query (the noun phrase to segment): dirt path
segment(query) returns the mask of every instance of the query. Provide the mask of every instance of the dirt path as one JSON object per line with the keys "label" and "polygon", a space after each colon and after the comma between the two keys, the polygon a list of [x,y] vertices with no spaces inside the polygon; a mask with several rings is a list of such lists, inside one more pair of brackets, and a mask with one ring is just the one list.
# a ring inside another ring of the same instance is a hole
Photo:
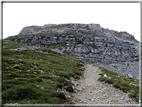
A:
{"label": "dirt path", "polygon": [[71,81],[73,82],[75,86],[73,87],[75,91],[75,92],[71,94],[71,100],[76,104],[138,104],[138,103],[129,98],[127,94],[118,89],[114,88],[112,85],[103,83],[104,82],[99,82],[98,80],[100,76],[101,70],[97,67],[90,64],[88,64],[85,66],[86,70],[84,72],[84,76],[78,81]]}

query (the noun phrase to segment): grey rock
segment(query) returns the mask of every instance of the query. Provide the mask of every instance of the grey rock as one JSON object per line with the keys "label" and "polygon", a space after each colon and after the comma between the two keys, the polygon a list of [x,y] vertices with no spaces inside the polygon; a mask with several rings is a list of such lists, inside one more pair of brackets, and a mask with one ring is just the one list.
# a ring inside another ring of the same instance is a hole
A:
{"label": "grey rock", "polygon": [[[29,26],[24,28],[20,31],[19,35],[15,36],[8,37],[7,39],[17,42],[25,43],[25,44],[29,45],[38,46],[42,47],[42,46],[50,48],[57,52],[71,55],[73,57],[81,60],[85,62],[86,63],[109,64],[125,62],[135,62],[139,60],[139,43],[134,37],[134,36],[126,32],[120,32],[112,30],[102,28],[99,24],[58,24],[60,25],[50,24],[52,25],[36,26]],[[118,67],[120,70],[116,70],[122,73],[125,70]],[[24,36],[28,34],[30,36]],[[138,77],[135,74],[134,77]],[[130,74],[133,76],[133,73]]]}
{"label": "grey rock", "polygon": [[139,61],[135,61],[133,62],[124,62],[112,64],[97,64],[97,65],[108,69],[115,72],[125,75],[130,77],[139,79]]}
{"label": "grey rock", "polygon": [[128,75],[129,77],[133,77],[129,72]]}

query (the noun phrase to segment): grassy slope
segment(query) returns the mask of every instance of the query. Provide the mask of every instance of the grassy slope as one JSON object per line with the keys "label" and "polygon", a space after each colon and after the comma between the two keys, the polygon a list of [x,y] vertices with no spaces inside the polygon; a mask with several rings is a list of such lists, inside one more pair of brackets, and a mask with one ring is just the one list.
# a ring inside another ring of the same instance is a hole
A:
{"label": "grassy slope", "polygon": [[[83,69],[82,67],[83,65],[81,61],[75,59],[68,56],[65,56],[58,53],[54,52],[49,49],[46,48],[37,50],[24,50],[20,51],[16,50],[8,50],[24,46],[23,44],[16,43],[12,42],[8,42],[6,45],[8,46],[4,48],[2,53],[3,57],[2,73],[3,71],[2,79],[3,77],[3,88],[2,86],[3,94],[3,104],[9,103],[28,104],[33,104],[37,103],[38,104],[54,104],[67,103],[71,103],[71,101],[65,97],[66,96],[62,93],[57,91],[58,88],[63,88],[70,92],[73,92],[72,85],[73,84],[69,81],[70,77],[75,77],[73,78],[78,79],[82,74]],[[37,51],[42,51],[48,53],[46,54],[42,53]]]}
{"label": "grassy slope", "polygon": [[[57,92],[57,88],[63,88],[70,92],[72,92],[73,91],[72,87],[72,83],[68,81],[71,77],[78,79],[81,74],[82,76],[82,70],[83,72],[81,61],[75,59],[68,56],[65,56],[58,53],[54,52],[49,49],[45,48],[37,50],[33,50],[13,51],[8,49],[20,48],[19,47],[25,46],[22,44],[12,42],[8,42],[5,46],[7,45],[7,47],[3,49],[3,67],[2,72],[3,70],[3,103],[15,103],[28,104],[32,104],[36,103],[43,104],[47,103],[52,104],[67,103],[71,103],[71,101],[65,97],[63,93],[59,92]],[[139,83],[137,79],[130,78],[126,76],[121,75],[100,67],[103,73],[100,74],[101,76],[99,80],[101,81],[105,81],[107,83],[113,84],[113,86],[122,90],[126,92],[130,93],[130,97],[134,97],[138,102],[139,98],[138,99],[139,92],[139,87],[138,85]],[[103,78],[104,74],[107,74],[108,78]],[[42,51],[47,53],[49,54],[45,54],[37,51]],[[41,72],[43,71],[44,73]]]}
{"label": "grassy slope", "polygon": [[[135,98],[138,103],[139,97],[139,80],[137,79],[132,78],[119,74],[109,70],[102,67],[98,67],[101,69],[102,73],[100,75],[102,76],[98,79],[101,81],[104,81],[106,83],[113,84],[114,87],[120,89],[121,91],[122,89],[124,93],[125,92],[129,93],[129,96]],[[107,76],[107,78],[104,77],[104,74],[108,75]]]}

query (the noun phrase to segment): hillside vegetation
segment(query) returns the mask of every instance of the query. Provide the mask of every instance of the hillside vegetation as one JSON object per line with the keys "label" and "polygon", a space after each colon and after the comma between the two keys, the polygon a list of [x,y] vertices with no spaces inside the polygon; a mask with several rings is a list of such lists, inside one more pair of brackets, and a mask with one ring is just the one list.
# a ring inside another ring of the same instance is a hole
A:
{"label": "hillside vegetation", "polygon": [[[139,43],[134,37],[134,36],[126,32],[120,32],[103,28],[98,24],[85,24],[74,23],[70,24],[49,24],[42,26],[28,26],[23,28],[18,35],[8,37],[2,41],[3,48],[2,49],[2,98],[3,104],[16,104],[14,103],[23,104],[73,104],[66,92],[72,93],[76,91],[73,85],[75,85],[71,80],[78,80],[83,74],[84,68],[84,64],[91,64],[105,65],[104,68],[100,67],[102,72],[99,80],[106,83],[113,84],[114,87],[124,91],[124,92],[129,93],[130,97],[134,98],[139,102],[139,80],[134,78],[139,78],[139,66],[138,68],[139,60]],[[109,68],[110,63],[113,68],[112,71],[105,69],[105,68]],[[127,62],[120,66],[117,64],[123,62]],[[107,77],[103,77],[106,73]],[[114,72],[120,73],[118,74]]]}
{"label": "hillside vegetation", "polygon": [[[102,67],[98,67],[101,69],[102,73],[100,74],[101,76],[99,79],[99,81],[104,81],[104,82],[109,84],[113,84],[113,87],[117,88],[121,90],[126,93],[129,93],[129,95],[132,99],[133,97],[138,103],[139,99],[139,80],[137,79],[131,78],[127,76],[122,75],[115,72],[109,70]],[[107,76],[104,76],[105,75]]]}
{"label": "hillside vegetation", "polygon": [[[60,90],[65,90],[71,93],[74,92],[73,85],[73,83],[71,83],[70,78],[72,77],[76,80],[78,80],[82,75],[84,70],[83,66],[84,66],[83,62],[74,58],[73,58],[68,55],[63,55],[59,53],[55,52],[50,49],[45,47],[29,46],[20,43],[4,40],[3,43],[2,56],[3,54],[2,61],[3,61],[2,66],[2,88],[3,96],[2,94],[3,104],[16,104],[14,103],[23,104],[73,104],[71,100],[66,97],[64,93],[59,91]],[[109,84],[113,84],[114,87],[124,91],[124,92],[129,93],[129,96],[133,98],[138,102],[139,100],[139,80],[122,75],[109,70],[102,67],[100,67],[101,71],[102,71],[101,76],[99,79],[101,81]],[[106,73],[107,77],[103,77]]]}
{"label": "hillside vegetation", "polygon": [[2,53],[3,57],[2,62],[3,60],[2,69],[3,74],[2,77],[3,86],[2,88],[3,94],[2,99],[3,97],[3,104],[17,103],[20,104],[36,104],[34,103],[41,104],[64,104],[69,103],[69,104],[73,103],[64,95],[64,93],[58,91],[58,88],[65,90],[69,92],[73,92],[72,83],[70,82],[70,78],[72,77],[76,79],[79,79],[82,74],[83,70],[83,62],[66,55],[62,55],[51,50],[47,48],[39,48],[31,49],[27,48],[27,49],[23,47],[27,47],[26,45],[9,41],[7,42],[3,42],[3,49]]}

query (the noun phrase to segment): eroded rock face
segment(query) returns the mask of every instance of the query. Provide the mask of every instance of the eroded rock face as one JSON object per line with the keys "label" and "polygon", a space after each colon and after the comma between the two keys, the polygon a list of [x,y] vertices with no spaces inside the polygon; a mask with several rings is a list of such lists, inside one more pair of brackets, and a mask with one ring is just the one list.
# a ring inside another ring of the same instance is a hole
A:
{"label": "eroded rock face", "polygon": [[138,61],[139,59],[139,42],[134,39],[134,36],[131,35],[126,32],[119,32],[112,30],[101,28],[99,24],[62,24],[58,25],[50,24],[51,25],[37,26],[32,26],[23,28],[23,30],[19,33],[20,34],[11,40],[16,41],[24,43],[29,45],[44,46],[60,50],[61,53],[69,54],[76,58],[81,60],[85,62],[86,63],[103,63],[107,64],[114,63],[130,61]]}

